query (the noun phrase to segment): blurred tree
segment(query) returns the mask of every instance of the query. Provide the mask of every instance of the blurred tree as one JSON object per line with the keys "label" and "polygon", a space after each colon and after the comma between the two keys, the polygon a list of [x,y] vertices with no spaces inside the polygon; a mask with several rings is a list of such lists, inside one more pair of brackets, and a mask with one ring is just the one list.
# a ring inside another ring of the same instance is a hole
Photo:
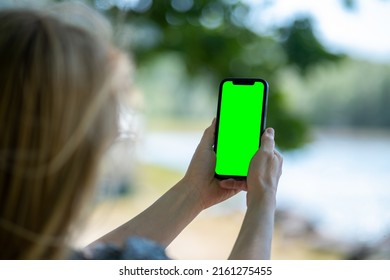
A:
{"label": "blurred tree", "polygon": [[342,4],[343,4],[345,8],[350,9],[351,9],[351,10],[356,8],[356,1],[354,0],[342,0]]}
{"label": "blurred tree", "polygon": [[312,26],[312,20],[308,17],[304,17],[295,20],[291,25],[280,29],[281,39],[282,37],[282,43],[288,59],[288,63],[295,65],[305,74],[311,66],[316,65],[322,62],[331,62],[339,60],[342,56],[329,53],[316,38]]}
{"label": "blurred tree", "polygon": [[381,64],[353,59],[345,59],[336,66],[325,64],[317,67],[315,71],[308,73],[304,78],[300,77],[294,73],[296,77],[288,80],[283,86],[290,89],[295,84],[294,92],[299,92],[299,102],[306,104],[305,112],[300,112],[313,123],[322,126],[375,128],[390,128],[390,110],[388,109],[390,102],[390,64]]}
{"label": "blurred tree", "polygon": [[[278,142],[281,148],[293,148],[302,145],[308,138],[308,128],[303,119],[289,112],[283,101],[287,92],[283,92],[278,84],[278,71],[290,65],[296,66],[303,73],[312,66],[325,61],[337,61],[337,56],[329,53],[322,46],[313,33],[312,24],[309,19],[298,19],[285,28],[280,29],[281,41],[274,36],[255,33],[251,19],[262,16],[261,9],[255,9],[246,2],[234,0],[162,0],[158,1],[148,0],[89,0],[89,2],[109,17],[116,28],[116,37],[119,43],[130,50],[134,55],[136,63],[141,65],[165,53],[175,53],[183,60],[187,73],[193,77],[203,76],[212,81],[217,89],[219,81],[223,78],[229,76],[243,76],[264,77],[270,84],[270,92],[268,116],[268,124],[274,126],[280,135]],[[268,1],[259,1],[257,5],[267,5]],[[217,90],[213,94],[217,95]]]}

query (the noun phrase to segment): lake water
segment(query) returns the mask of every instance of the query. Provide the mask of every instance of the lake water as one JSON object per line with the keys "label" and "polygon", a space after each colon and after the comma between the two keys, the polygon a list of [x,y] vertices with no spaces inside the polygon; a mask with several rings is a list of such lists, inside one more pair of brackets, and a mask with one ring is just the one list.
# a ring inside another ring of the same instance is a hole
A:
{"label": "lake water", "polygon": [[[313,142],[296,151],[283,153],[284,159],[283,174],[280,181],[278,192],[278,207],[292,211],[305,216],[316,225],[321,232],[342,240],[358,242],[373,242],[382,238],[390,233],[390,132],[378,131],[368,131],[316,130]],[[163,165],[184,172],[201,137],[202,132],[153,132],[146,135],[142,152],[141,160],[155,164]],[[215,212],[236,210],[245,208],[245,198],[242,194],[213,208]]]}

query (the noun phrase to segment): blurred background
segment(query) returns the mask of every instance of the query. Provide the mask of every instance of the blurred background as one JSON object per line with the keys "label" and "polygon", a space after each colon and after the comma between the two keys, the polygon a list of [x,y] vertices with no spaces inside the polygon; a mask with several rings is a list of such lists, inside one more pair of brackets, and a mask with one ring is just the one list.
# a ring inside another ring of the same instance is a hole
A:
{"label": "blurred background", "polygon": [[[278,206],[272,259],[390,259],[390,38],[388,28],[390,24],[390,0],[372,0],[284,1],[278,0],[87,0],[81,1],[108,18],[114,28],[114,36],[118,45],[128,52],[134,64],[133,91],[130,99],[124,102],[121,124],[124,129],[123,136],[108,153],[102,167],[102,178],[95,204],[91,207],[92,215],[77,243],[81,247],[143,210],[182,177],[204,130],[216,114],[218,86],[221,79],[227,77],[258,77],[266,79],[270,85],[267,125],[275,128],[277,145],[284,157],[284,168],[278,191]],[[172,258],[187,259],[225,259],[229,254],[239,230],[245,210],[245,194],[240,194],[232,199],[204,211],[167,249]],[[56,1],[14,1],[0,0],[2,6],[24,4],[33,2],[44,7]]]}

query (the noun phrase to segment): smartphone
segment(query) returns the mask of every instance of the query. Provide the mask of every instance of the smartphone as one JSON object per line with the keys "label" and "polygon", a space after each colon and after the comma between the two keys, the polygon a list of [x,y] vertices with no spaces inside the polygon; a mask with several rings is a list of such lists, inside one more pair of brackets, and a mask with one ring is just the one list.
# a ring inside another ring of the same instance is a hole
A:
{"label": "smartphone", "polygon": [[247,177],[250,162],[253,156],[259,148],[261,136],[265,128],[268,97],[268,84],[264,79],[250,78],[227,78],[220,82],[217,112],[214,149],[216,157],[215,177],[221,179],[232,178],[242,180]]}

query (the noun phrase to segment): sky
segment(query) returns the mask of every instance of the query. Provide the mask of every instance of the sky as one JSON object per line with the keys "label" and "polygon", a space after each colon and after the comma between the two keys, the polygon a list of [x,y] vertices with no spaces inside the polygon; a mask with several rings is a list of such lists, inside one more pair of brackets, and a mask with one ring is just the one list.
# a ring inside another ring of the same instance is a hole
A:
{"label": "sky", "polygon": [[[280,25],[290,21],[298,15],[310,14],[314,20],[317,35],[321,42],[331,50],[338,52],[346,53],[354,57],[381,62],[390,62],[390,0],[356,0],[356,7],[351,10],[347,10],[343,5],[341,0],[326,0],[322,1],[304,0],[273,0],[269,6],[263,11],[260,24],[265,26]],[[250,0],[246,0],[255,4],[264,1]]]}

